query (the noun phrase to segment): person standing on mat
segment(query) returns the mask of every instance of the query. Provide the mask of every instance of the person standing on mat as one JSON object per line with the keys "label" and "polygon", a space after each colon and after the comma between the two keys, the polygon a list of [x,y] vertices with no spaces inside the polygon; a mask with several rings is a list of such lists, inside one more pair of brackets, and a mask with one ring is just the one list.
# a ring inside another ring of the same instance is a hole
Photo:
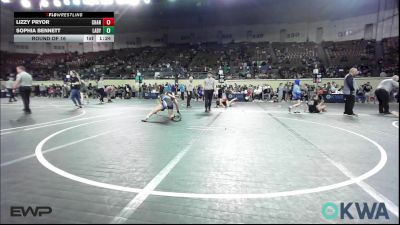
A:
{"label": "person standing on mat", "polygon": [[181,100],[184,101],[185,86],[184,84],[179,84],[179,89],[181,97]]}
{"label": "person standing on mat", "polygon": [[278,102],[281,102],[283,98],[284,95],[283,90],[284,92],[284,87],[282,83],[280,83],[277,89],[278,97]]}
{"label": "person standing on mat", "polygon": [[97,86],[98,92],[100,96],[100,104],[103,104],[104,103],[104,99],[105,93],[104,88],[105,88],[103,80],[104,79],[102,75],[97,82]]}
{"label": "person standing on mat", "polygon": [[292,92],[293,101],[295,101],[295,104],[291,106],[288,107],[289,112],[291,112],[294,107],[294,113],[300,113],[300,111],[298,111],[298,107],[301,106],[301,93],[300,80],[298,79],[296,79],[293,87]]}
{"label": "person standing on mat", "polygon": [[348,71],[350,72],[345,76],[344,81],[344,86],[343,90],[345,105],[344,115],[357,116],[353,111],[354,106],[355,102],[355,97],[356,89],[358,86],[354,77],[359,74],[359,72],[356,68],[352,68]]}
{"label": "person standing on mat", "polygon": [[213,78],[211,72],[210,74],[209,72],[207,77],[204,81],[204,88],[205,106],[205,112],[210,112],[211,110],[211,108],[212,100],[216,83],[215,79]]}
{"label": "person standing on mat", "polygon": [[190,76],[186,86],[187,96],[187,108],[191,107],[190,104],[191,100],[193,97],[194,91],[193,78],[194,77]]}
{"label": "person standing on mat", "polygon": [[395,75],[391,78],[382,80],[378,85],[375,91],[375,94],[378,100],[379,104],[379,113],[388,114],[390,114],[389,109],[389,105],[390,95],[394,92],[398,91],[399,87],[399,76]]}
{"label": "person standing on mat", "polygon": [[71,94],[70,92],[71,99],[77,108],[82,108],[80,90],[81,86],[81,82],[79,74],[74,71],[71,70],[70,72],[70,76],[71,76],[69,81],[71,89]]}
{"label": "person standing on mat", "polygon": [[86,104],[90,104],[89,103],[88,88],[87,85],[83,79],[81,79],[81,88],[80,90],[81,94],[81,98],[83,102],[86,98]]}
{"label": "person standing on mat", "polygon": [[9,95],[9,103],[11,103],[13,101],[17,101],[17,99],[16,99],[13,91],[14,81],[14,80],[12,76],[10,76],[8,81],[6,83],[6,87],[8,91]]}
{"label": "person standing on mat", "polygon": [[23,111],[28,114],[31,114],[31,110],[29,106],[30,102],[30,96],[32,89],[31,90],[32,84],[32,76],[28,73],[26,72],[26,68],[23,66],[16,66],[17,74],[16,80],[13,87],[14,91],[18,88],[24,105],[24,107]]}

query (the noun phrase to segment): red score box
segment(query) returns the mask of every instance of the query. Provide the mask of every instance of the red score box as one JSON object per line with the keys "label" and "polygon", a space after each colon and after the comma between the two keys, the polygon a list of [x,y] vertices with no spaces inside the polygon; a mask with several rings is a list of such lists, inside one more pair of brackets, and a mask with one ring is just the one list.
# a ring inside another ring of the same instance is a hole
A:
{"label": "red score box", "polygon": [[103,23],[102,26],[114,26],[114,18],[103,18],[103,22],[102,20]]}

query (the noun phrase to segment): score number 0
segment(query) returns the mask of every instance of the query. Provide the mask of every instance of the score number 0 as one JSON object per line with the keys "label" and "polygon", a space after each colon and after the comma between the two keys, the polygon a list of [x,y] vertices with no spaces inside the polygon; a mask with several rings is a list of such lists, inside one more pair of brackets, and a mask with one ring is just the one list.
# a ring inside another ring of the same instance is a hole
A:
{"label": "score number 0", "polygon": [[114,18],[103,18],[103,26],[114,26]]}
{"label": "score number 0", "polygon": [[114,32],[114,18],[103,18],[103,34],[113,34]]}

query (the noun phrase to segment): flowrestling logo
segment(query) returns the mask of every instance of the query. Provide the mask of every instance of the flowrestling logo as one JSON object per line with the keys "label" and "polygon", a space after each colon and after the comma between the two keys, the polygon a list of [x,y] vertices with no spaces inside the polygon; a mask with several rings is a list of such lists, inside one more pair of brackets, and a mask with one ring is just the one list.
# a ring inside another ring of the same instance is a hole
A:
{"label": "flowrestling logo", "polygon": [[342,219],[355,219],[353,218],[360,219],[389,219],[389,217],[385,204],[380,202],[375,202],[371,204],[366,203],[350,202],[346,203],[342,202],[338,204],[332,202],[328,202],[323,205],[322,210],[322,216],[328,220],[332,220],[337,218]]}

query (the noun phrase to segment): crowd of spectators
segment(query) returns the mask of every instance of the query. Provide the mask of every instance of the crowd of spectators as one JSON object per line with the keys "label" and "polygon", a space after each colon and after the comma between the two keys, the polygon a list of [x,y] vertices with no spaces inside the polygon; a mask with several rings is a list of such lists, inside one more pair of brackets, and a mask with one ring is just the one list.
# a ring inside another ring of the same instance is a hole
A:
{"label": "crowd of spectators", "polygon": [[[218,85],[214,93],[217,97],[218,89],[223,88],[227,95],[241,94],[245,97],[245,101],[264,101],[275,102],[288,101],[292,100],[292,96],[293,82],[289,81],[285,83],[280,83],[278,87],[274,88],[267,83],[255,85],[251,84],[247,85],[236,84],[222,85]],[[139,96],[143,97],[143,93],[153,93],[158,94],[168,92],[172,92],[179,96],[186,96],[186,87],[184,82],[178,83],[167,83],[142,84],[138,87],[132,86],[128,84],[123,85],[106,85],[105,88],[112,86],[112,91],[108,94],[110,99],[118,98],[123,99],[128,99]],[[328,82],[322,85],[314,84],[311,85],[307,84],[301,85],[301,100],[308,101],[310,97],[316,94],[320,95],[333,94],[343,94],[343,87],[334,82]],[[69,98],[71,89],[68,85],[55,84],[47,85],[42,84],[32,86],[32,96],[51,98]],[[369,82],[358,86],[356,93],[358,102],[366,102],[375,101],[373,88]],[[87,94],[89,98],[96,99],[100,97],[96,84],[87,83]],[[204,91],[202,85],[196,85],[193,98],[197,101],[204,101]],[[6,92],[5,87],[1,86],[2,92]]]}
{"label": "crowd of spectators", "polygon": [[314,68],[319,68],[322,75],[329,78],[342,77],[349,68],[355,66],[362,72],[361,76],[378,76],[383,71],[389,75],[398,72],[398,42],[397,38],[382,39],[383,58],[376,60],[376,49],[377,41],[357,40],[337,42],[323,42],[319,45],[313,42],[293,43],[271,43],[267,42],[255,43],[231,43],[227,44],[207,43],[192,45],[172,45],[165,47],[147,47],[83,53],[72,52],[68,53],[44,54],[40,55],[2,52],[1,62],[1,76],[3,80],[11,73],[16,65],[25,65],[36,80],[61,80],[69,70],[73,69],[80,73],[84,79],[94,79],[102,74],[107,79],[132,79],[139,70],[145,78],[168,79],[178,76],[185,78],[186,74],[191,73],[195,79],[204,78],[209,71],[216,74],[222,69],[226,79],[248,79],[267,78],[272,79],[287,78],[309,78],[314,76],[312,72]]}
{"label": "crowd of spectators", "polygon": [[[69,85],[63,84],[52,84],[48,85],[42,84],[37,85],[32,85],[32,95],[37,97],[58,98],[69,98],[71,89]],[[131,94],[136,92],[135,87],[128,84],[123,85],[106,85],[105,88],[112,86],[113,91],[111,94],[112,98],[118,97],[120,98],[129,99],[134,96]],[[89,98],[95,99],[99,98],[99,93],[96,84],[88,83],[87,86],[87,94]],[[4,87],[1,88],[4,89]]]}
{"label": "crowd of spectators", "polygon": [[339,42],[324,42],[322,45],[328,61],[327,77],[343,77],[345,71],[354,65],[357,65],[358,70],[365,76],[369,77],[376,76],[380,73],[382,69],[377,66],[376,59],[376,42],[372,40],[365,40],[355,40]]}
{"label": "crowd of spectators", "polygon": [[327,42],[323,43],[323,47],[330,65],[343,66],[350,66],[355,64],[359,64],[363,63],[368,64],[372,64],[375,59],[375,46],[376,42],[371,40],[350,40],[352,41],[332,42]]}
{"label": "crowd of spectators", "polygon": [[398,52],[399,48],[399,44],[398,37],[393,37],[391,38],[383,39],[382,42],[384,54],[380,61],[379,65],[380,65],[382,69],[381,70],[388,74],[399,74],[399,54]]}

